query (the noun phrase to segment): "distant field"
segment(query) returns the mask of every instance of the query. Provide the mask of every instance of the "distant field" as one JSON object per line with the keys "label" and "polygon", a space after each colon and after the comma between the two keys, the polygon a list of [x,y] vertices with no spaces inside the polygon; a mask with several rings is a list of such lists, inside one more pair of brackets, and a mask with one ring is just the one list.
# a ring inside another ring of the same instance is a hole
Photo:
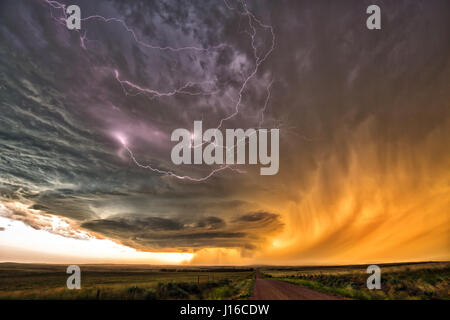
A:
{"label": "distant field", "polygon": [[369,275],[366,272],[367,266],[314,267],[293,267],[265,268],[260,270],[260,274],[265,278],[285,281],[320,291],[354,299],[450,299],[450,262],[430,262],[426,263],[390,264],[380,264],[381,272],[381,290],[367,290],[366,281]]}
{"label": "distant field", "polygon": [[250,296],[253,288],[254,274],[253,269],[223,268],[185,268],[130,266],[81,266],[81,290],[69,290],[66,286],[66,281],[69,275],[65,273],[67,266],[14,264],[0,264],[0,299],[139,299],[244,299]]}
{"label": "distant field", "polygon": [[[70,290],[65,286],[68,276],[65,265],[48,265],[0,263],[0,299],[94,299],[147,300],[164,299],[246,299],[251,297],[254,287],[256,268],[220,267],[169,267],[117,265],[81,265],[81,290]],[[381,264],[381,290],[368,290],[366,286],[367,277],[366,266],[310,267],[258,267],[259,277],[280,280],[334,295],[355,299],[450,299],[450,262],[434,262],[432,263]]]}

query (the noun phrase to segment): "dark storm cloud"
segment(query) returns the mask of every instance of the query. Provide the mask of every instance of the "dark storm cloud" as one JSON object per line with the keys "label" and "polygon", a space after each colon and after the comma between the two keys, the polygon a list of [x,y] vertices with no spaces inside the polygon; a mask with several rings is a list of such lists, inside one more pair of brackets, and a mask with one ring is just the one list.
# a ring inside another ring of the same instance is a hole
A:
{"label": "dark storm cloud", "polygon": [[[83,22],[86,50],[80,44],[80,34],[68,31],[51,18],[59,13],[41,1],[3,0],[0,5],[0,192],[2,199],[24,201],[33,209],[74,219],[85,228],[140,248],[238,247],[253,248],[271,232],[282,229],[282,215],[264,211],[285,203],[298,203],[313,190],[319,193],[324,212],[333,212],[347,174],[366,146],[374,146],[376,156],[369,156],[387,173],[391,161],[407,158],[413,172],[424,168],[416,160],[426,156],[440,169],[445,160],[442,140],[448,119],[449,47],[449,1],[283,1],[249,2],[249,6],[261,20],[275,27],[277,48],[244,93],[241,114],[225,125],[229,127],[256,127],[266,95],[266,84],[274,80],[271,98],[265,116],[265,125],[270,128],[275,120],[281,125],[280,173],[275,177],[260,178],[249,169],[249,174],[223,173],[204,183],[193,183],[160,176],[135,166],[114,135],[120,133],[125,135],[139,162],[197,177],[209,172],[209,167],[174,167],[170,160],[170,133],[177,128],[191,128],[193,121],[203,119],[205,128],[217,126],[219,120],[232,112],[242,78],[254,65],[246,18],[218,1],[70,1],[80,5],[83,16],[98,14],[122,19],[135,30],[138,39],[159,46],[195,46],[207,48],[226,43],[225,49],[210,53],[160,51],[140,46],[121,24],[91,20]],[[213,83],[193,88],[218,91],[215,95],[177,95],[173,97],[155,98],[121,86],[115,78],[115,69],[121,78],[140,86],[168,92],[188,81]],[[371,32],[365,28],[365,8],[373,2],[383,7],[382,31]],[[268,33],[258,29],[257,46],[263,52],[267,49]],[[439,133],[425,151],[419,148],[434,131]],[[316,221],[303,212],[293,218]],[[228,1],[232,7],[239,9],[239,3]],[[31,215],[25,220],[36,226]]]}
{"label": "dark storm cloud", "polygon": [[134,219],[126,218],[110,219],[94,220],[85,223],[81,226],[90,229],[94,231],[102,231],[109,230],[112,232],[134,232],[157,231],[178,230],[182,228],[182,225],[173,220],[155,217],[147,217],[143,218],[138,218]]}
{"label": "dark storm cloud", "polygon": [[255,248],[261,240],[261,235],[280,231],[283,226],[278,215],[270,213],[256,213],[259,217],[255,218],[255,213],[242,214],[228,222],[221,218],[213,216],[201,217],[196,221],[194,215],[184,216],[179,220],[155,217],[138,217],[130,214],[112,218],[92,220],[81,224],[83,228],[103,234],[138,248],[150,248],[154,249],[169,248],[187,249],[191,248],[212,247],[239,248]]}
{"label": "dark storm cloud", "polygon": [[[231,113],[232,100],[227,96],[235,94],[242,80],[242,74],[253,68],[248,36],[244,33],[236,34],[236,23],[242,20],[241,16],[215,3],[153,2],[78,1],[84,17],[95,14],[122,19],[132,26],[139,40],[156,45],[178,47],[187,46],[208,47],[225,44],[224,49],[213,53],[177,52],[154,50],[140,46],[120,23],[105,23],[90,20],[83,22],[87,49],[82,48],[78,34],[56,24],[52,16],[58,17],[59,12],[42,1],[2,1],[0,39],[3,44],[0,50],[1,102],[2,114],[1,123],[1,191],[4,199],[32,202],[31,209],[68,217],[80,221],[86,227],[99,232],[127,237],[143,231],[138,227],[162,231],[173,220],[185,216],[226,215],[231,211],[251,209],[252,203],[227,197],[233,193],[227,186],[232,177],[213,177],[210,183],[193,184],[170,180],[135,167],[114,136],[118,132],[125,134],[140,161],[152,163],[162,169],[185,170],[171,167],[169,133],[177,127],[190,127],[193,120],[205,118],[205,123],[216,125],[219,119]],[[168,92],[186,82],[212,81],[215,85],[199,89],[219,89],[218,96],[176,96],[172,98],[151,99],[132,91],[127,96],[114,77],[115,70],[125,79],[142,86]],[[198,218],[198,228],[212,230],[225,228],[226,222],[218,217]],[[130,211],[137,212],[138,218],[113,220],[98,217],[121,215]],[[193,168],[192,175],[204,175],[210,168]],[[214,235],[203,234],[204,244]],[[167,220],[155,217],[158,213],[167,215]],[[241,59],[242,65],[235,65],[236,58]]]}
{"label": "dark storm cloud", "polygon": [[197,225],[199,227],[205,228],[204,227],[211,229],[216,229],[225,227],[226,224],[224,220],[217,217],[206,217],[198,222]]}
{"label": "dark storm cloud", "polygon": [[255,213],[251,213],[245,214],[235,219],[234,221],[247,222],[253,222],[265,220],[274,220],[278,218],[278,215],[272,213],[264,212],[253,212]]}

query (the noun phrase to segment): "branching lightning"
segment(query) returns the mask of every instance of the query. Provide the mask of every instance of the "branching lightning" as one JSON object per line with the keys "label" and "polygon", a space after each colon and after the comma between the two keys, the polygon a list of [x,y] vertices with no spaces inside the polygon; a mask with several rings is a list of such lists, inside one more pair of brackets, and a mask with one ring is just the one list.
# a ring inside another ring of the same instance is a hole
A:
{"label": "branching lightning", "polygon": [[[144,94],[148,95],[152,98],[168,97],[180,94],[195,96],[200,95],[213,95],[219,92],[218,89],[209,92],[205,92],[201,90],[193,91],[196,87],[202,87],[205,85],[215,85],[214,81],[194,82],[188,82],[182,86],[178,88],[171,91],[165,92],[158,91],[150,88],[145,88],[131,82],[127,80],[122,80],[117,69],[114,69],[115,78],[120,84],[126,96],[127,95],[131,95]],[[127,88],[133,89],[137,93],[132,94]]]}
{"label": "branching lightning", "polygon": [[[247,88],[250,81],[257,75],[261,65],[265,62],[275,49],[275,33],[273,27],[264,23],[251,12],[246,4],[245,0],[240,1],[240,9],[230,6],[228,2],[224,0],[225,5],[228,9],[236,12],[247,20],[250,31],[246,31],[250,38],[250,44],[253,52],[254,66],[244,78],[238,90],[237,98],[233,106],[233,112],[220,120],[216,128],[220,129],[225,122],[235,117],[239,114],[244,93]],[[194,82],[188,82],[178,88],[169,90],[165,92],[150,88],[146,88],[136,84],[128,80],[121,79],[118,69],[114,69],[114,76],[122,88],[125,95],[133,95],[144,94],[152,98],[158,98],[169,97],[181,94],[194,96],[201,95],[213,95],[219,92],[215,85],[214,81]],[[94,15],[86,17],[80,19],[83,21],[95,20],[107,23],[116,23],[120,25],[130,34],[132,39],[140,46],[149,49],[174,52],[192,51],[202,53],[207,53],[213,51],[221,50],[229,46],[228,44],[220,44],[209,47],[186,46],[182,47],[163,46],[159,46],[145,42],[139,39],[136,33],[124,20],[117,18],[109,18],[98,15]],[[212,170],[208,175],[200,178],[196,178],[185,175],[178,175],[171,171],[162,170],[148,165],[144,165],[139,162],[123,137],[118,137],[120,144],[129,154],[131,159],[138,167],[150,170],[156,173],[173,177],[183,180],[198,181],[204,181],[221,171],[228,169],[241,173],[246,172],[237,169],[228,164]],[[51,10],[51,16],[57,23],[65,26],[68,17],[66,11],[66,5],[57,1],[49,0],[43,0],[53,9],[59,10],[62,14],[56,18]],[[257,33],[257,27],[269,32],[271,37],[269,49],[259,53],[256,42]],[[267,108],[270,98],[271,88],[273,81],[271,81],[266,88],[267,94],[265,103],[256,117],[259,118],[258,126],[260,129],[264,121],[264,114]],[[80,46],[87,51],[86,43],[90,40],[87,37],[87,32],[81,33],[80,30],[76,30],[80,35]],[[201,147],[204,143],[191,146],[194,148]],[[213,90],[202,90],[206,85]],[[236,145],[231,146],[233,149]],[[226,150],[230,150],[229,146]]]}

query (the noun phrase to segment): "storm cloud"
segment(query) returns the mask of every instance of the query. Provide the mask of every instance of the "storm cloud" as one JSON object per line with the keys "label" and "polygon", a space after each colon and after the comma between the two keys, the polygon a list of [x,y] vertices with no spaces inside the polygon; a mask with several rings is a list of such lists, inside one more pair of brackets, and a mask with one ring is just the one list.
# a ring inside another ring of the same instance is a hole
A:
{"label": "storm cloud", "polygon": [[[57,21],[62,12],[45,1],[3,0],[0,5],[0,200],[9,206],[8,216],[45,230],[42,216],[57,216],[70,222],[71,227],[112,239],[140,250],[163,250],[186,251],[207,248],[236,248],[245,252],[260,252],[257,262],[298,262],[329,258],[335,261],[361,261],[365,259],[407,259],[448,256],[448,181],[449,92],[450,74],[450,3],[444,0],[420,1],[248,1],[244,7],[241,1],[69,1],[80,6],[83,18],[98,15],[115,20],[93,18],[82,21],[82,31],[69,31]],[[177,128],[192,129],[193,120],[203,120],[203,128],[213,128],[235,112],[238,100],[238,114],[223,122],[223,128],[280,128],[280,172],[274,177],[262,177],[253,166],[241,166],[246,173],[224,170],[205,181],[195,182],[160,174],[142,167],[148,166],[198,178],[206,176],[213,169],[207,165],[174,166],[170,159],[170,133]],[[382,9],[382,30],[370,31],[365,27],[367,5],[378,4]],[[242,85],[264,55],[269,54],[243,89]],[[124,140],[141,168],[136,164],[123,144]],[[250,19],[246,9],[262,24]],[[28,209],[19,208],[13,203],[23,203]]]}
{"label": "storm cloud", "polygon": [[98,220],[92,220],[81,225],[83,228],[103,234],[134,247],[145,249],[159,250],[169,248],[185,250],[203,248],[242,248],[251,249],[257,246],[262,240],[262,233],[266,236],[281,230],[283,226],[277,214],[264,213],[266,216],[248,220],[248,216],[255,216],[251,213],[241,215],[227,222],[221,218],[212,216],[201,218],[197,221],[193,221],[190,217],[183,218],[184,222],[171,219],[152,217],[140,218],[129,214],[124,216]]}

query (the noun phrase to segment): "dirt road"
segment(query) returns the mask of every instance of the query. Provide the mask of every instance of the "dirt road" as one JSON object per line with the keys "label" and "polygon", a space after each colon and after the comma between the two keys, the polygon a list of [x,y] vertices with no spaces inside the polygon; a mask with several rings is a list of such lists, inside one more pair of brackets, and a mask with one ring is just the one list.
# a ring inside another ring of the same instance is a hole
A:
{"label": "dirt road", "polygon": [[289,283],[281,281],[275,280],[261,279],[257,276],[253,293],[251,300],[339,300],[343,299],[343,298],[320,292]]}

